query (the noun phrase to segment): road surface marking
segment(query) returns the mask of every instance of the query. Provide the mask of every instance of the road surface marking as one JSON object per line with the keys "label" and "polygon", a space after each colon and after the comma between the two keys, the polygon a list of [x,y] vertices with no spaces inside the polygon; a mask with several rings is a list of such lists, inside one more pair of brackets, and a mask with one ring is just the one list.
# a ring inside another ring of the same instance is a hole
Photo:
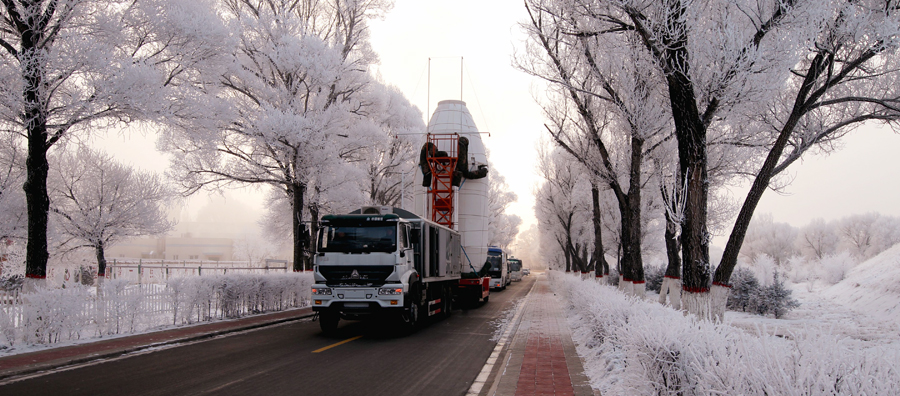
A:
{"label": "road surface marking", "polygon": [[312,351],[312,353],[318,353],[329,349],[338,346],[355,340],[364,337],[361,335],[359,335],[333,344],[316,350]]}

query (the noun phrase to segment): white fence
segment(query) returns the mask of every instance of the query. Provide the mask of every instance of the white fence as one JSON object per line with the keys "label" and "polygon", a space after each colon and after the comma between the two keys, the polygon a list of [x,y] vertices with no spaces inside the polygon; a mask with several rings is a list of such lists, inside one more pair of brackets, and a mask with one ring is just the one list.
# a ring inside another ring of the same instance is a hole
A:
{"label": "white fence", "polygon": [[0,292],[0,349],[22,345],[46,344],[120,334],[138,333],[160,328],[228,318],[235,318],[258,313],[277,311],[309,305],[312,273],[290,273],[282,274],[235,274],[195,277],[171,277],[161,284],[134,284],[124,279],[108,279],[99,288],[67,282],[63,288],[40,289],[32,293]]}
{"label": "white fence", "polygon": [[106,271],[107,279],[124,279],[137,283],[164,283],[171,277],[197,276],[219,274],[223,275],[232,274],[254,274],[285,273],[290,272],[292,268],[286,260],[267,260],[263,263],[254,265],[246,261],[201,261],[197,260],[185,261],[146,259],[132,259],[120,260],[116,259],[108,263]]}

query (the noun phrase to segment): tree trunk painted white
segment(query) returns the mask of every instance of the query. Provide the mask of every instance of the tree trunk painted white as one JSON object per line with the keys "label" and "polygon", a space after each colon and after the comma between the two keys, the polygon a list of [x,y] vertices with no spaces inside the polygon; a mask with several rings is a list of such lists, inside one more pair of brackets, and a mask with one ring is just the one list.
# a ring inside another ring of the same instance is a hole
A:
{"label": "tree trunk painted white", "polygon": [[680,278],[664,277],[660,292],[659,303],[665,305],[668,298],[668,304],[675,309],[681,309],[681,294],[682,286]]}
{"label": "tree trunk painted white", "polygon": [[632,283],[632,294],[642,300],[646,298],[646,283],[644,282],[640,282],[638,283]]}
{"label": "tree trunk painted white", "polygon": [[682,292],[682,299],[685,314],[692,314],[699,319],[707,320],[711,319],[711,296],[710,292]]}
{"label": "tree trunk painted white", "polygon": [[38,290],[46,287],[47,283],[46,278],[39,278],[25,277],[22,288],[22,293],[32,293]]}
{"label": "tree trunk painted white", "polygon": [[619,277],[618,290],[623,291],[625,290],[625,285],[624,276],[620,274],[618,277]]}
{"label": "tree trunk painted white", "polygon": [[601,284],[605,284],[606,279],[604,278],[602,274],[594,277],[594,278],[596,282]]}
{"label": "tree trunk painted white", "polygon": [[724,315],[726,308],[727,299],[731,289],[730,287],[725,286],[714,283],[712,286],[710,294],[711,294],[711,318],[720,323],[724,322]]}
{"label": "tree trunk painted white", "polygon": [[634,283],[631,281],[621,280],[620,283],[620,287],[623,293],[627,295],[634,295]]}
{"label": "tree trunk painted white", "polygon": [[665,305],[666,303],[668,292],[669,284],[670,282],[670,278],[666,277],[664,277],[660,288],[659,296],[658,300],[660,304]]}

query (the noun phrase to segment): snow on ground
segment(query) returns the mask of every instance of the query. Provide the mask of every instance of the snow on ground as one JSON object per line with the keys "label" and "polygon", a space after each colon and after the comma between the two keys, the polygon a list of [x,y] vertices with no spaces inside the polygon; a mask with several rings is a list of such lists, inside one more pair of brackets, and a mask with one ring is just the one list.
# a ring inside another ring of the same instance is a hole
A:
{"label": "snow on ground", "polygon": [[900,395],[900,244],[851,269],[843,281],[829,287],[792,284],[793,296],[801,305],[780,319],[727,311],[723,325],[700,321],[657,303],[657,296],[651,293],[643,300],[628,297],[611,287],[557,272],[552,278],[557,287],[566,290],[567,309],[574,340],[593,387],[605,395],[697,395],[720,394],[815,395]]}
{"label": "snow on ground", "polygon": [[900,330],[900,243],[891,248],[851,269],[845,279],[823,291],[822,295],[847,307],[894,323],[894,330]]}

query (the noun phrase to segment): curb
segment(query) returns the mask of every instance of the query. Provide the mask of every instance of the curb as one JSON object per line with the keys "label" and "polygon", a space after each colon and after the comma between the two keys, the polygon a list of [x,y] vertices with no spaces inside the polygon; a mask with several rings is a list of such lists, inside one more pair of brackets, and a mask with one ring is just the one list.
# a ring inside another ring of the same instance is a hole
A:
{"label": "curb", "polygon": [[[72,357],[59,358],[12,368],[0,371],[0,385],[7,380],[14,378],[51,370],[63,369],[71,366],[75,366],[99,360],[115,358],[153,348],[202,340],[239,332],[261,328],[312,317],[315,313],[308,307],[298,309],[298,311],[310,310],[297,315],[284,318],[280,318],[241,325],[239,324],[234,327],[208,331],[203,331],[193,334],[168,340],[135,345],[135,346],[117,348],[113,347],[108,350],[94,353],[90,352]],[[183,327],[179,328],[167,329],[160,332],[186,329]],[[252,316],[240,318],[246,320],[256,318]],[[75,345],[84,347],[92,343]],[[132,336],[138,336],[154,333],[143,333]],[[51,348],[34,353],[38,353],[54,349]]]}
{"label": "curb", "polygon": [[[514,314],[514,320],[508,324],[508,329],[498,342],[499,350],[495,348],[482,370],[471,386],[466,394],[471,396],[478,395],[494,395],[498,384],[502,378],[510,353],[510,349],[518,336],[517,333],[520,322],[521,323],[527,303],[537,282],[534,281]],[[491,369],[485,373],[483,369],[491,364]],[[476,384],[480,383],[480,387]]]}

